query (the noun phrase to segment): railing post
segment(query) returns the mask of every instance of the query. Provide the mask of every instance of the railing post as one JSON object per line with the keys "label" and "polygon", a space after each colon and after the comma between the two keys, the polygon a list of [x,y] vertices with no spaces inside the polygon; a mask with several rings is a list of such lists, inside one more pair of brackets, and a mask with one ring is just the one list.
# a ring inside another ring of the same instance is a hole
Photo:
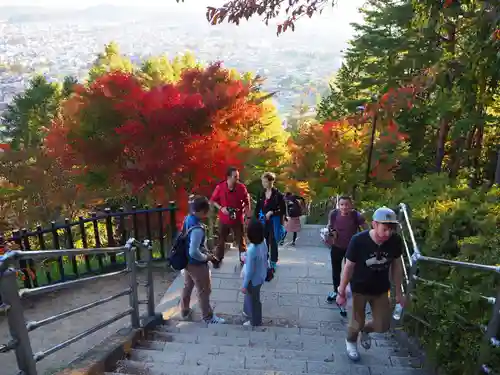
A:
{"label": "railing post", "polygon": [[10,268],[0,275],[0,292],[3,300],[10,308],[7,314],[8,323],[11,337],[16,341],[15,354],[18,367],[24,375],[37,375],[36,364],[33,354],[22,306],[17,281],[16,271]]}
{"label": "railing post", "polygon": [[492,339],[496,338],[496,335],[498,335],[500,327],[500,286],[498,289],[495,303],[493,307],[492,315],[488,323],[486,331],[483,338],[483,342],[480,348],[479,357],[478,370],[477,374],[483,374],[485,373],[484,369],[486,365],[485,362],[487,361],[489,348],[492,346]]}
{"label": "railing post", "polygon": [[[111,209],[107,207],[104,211],[105,211],[106,216],[105,221],[107,237],[107,243],[108,247],[112,247],[116,246],[114,236],[113,226],[113,222],[111,213]],[[116,264],[116,254],[110,254],[110,259],[111,267],[114,267]]]}
{"label": "railing post", "polygon": [[138,291],[137,274],[136,261],[135,263],[136,258],[135,255],[136,249],[133,243],[133,238],[127,244],[126,258],[127,260],[127,266],[129,273],[129,284],[131,289],[130,300],[130,306],[133,310],[131,314],[131,323],[133,328],[140,328],[139,314]]}
{"label": "railing post", "polygon": [[143,243],[146,248],[147,252],[147,303],[148,317],[153,317],[155,314],[154,286],[153,273],[153,249],[152,244],[150,240],[145,240]]}
{"label": "railing post", "polygon": [[[158,216],[158,223],[159,227],[158,229],[159,233],[158,238],[159,238],[160,250],[160,257],[161,259],[165,259],[165,248],[164,237],[164,233],[163,222],[164,224],[163,215],[163,208],[162,204],[157,204]],[[152,240],[152,237],[148,239]]]}
{"label": "railing post", "polygon": [[[413,291],[415,287],[416,281],[415,276],[417,276],[418,266],[419,259],[421,255],[418,251],[415,251],[412,256],[412,261],[410,271],[408,277],[408,283],[406,293],[406,302],[404,310],[406,310],[409,305],[411,304],[412,294]],[[401,317],[400,324],[403,325],[404,316],[404,312]]]}
{"label": "railing post", "polygon": [[172,245],[177,235],[176,217],[176,213],[177,209],[176,206],[175,201],[171,201],[170,203],[169,201],[170,224],[170,229],[171,233],[170,234],[171,236],[169,244]]}

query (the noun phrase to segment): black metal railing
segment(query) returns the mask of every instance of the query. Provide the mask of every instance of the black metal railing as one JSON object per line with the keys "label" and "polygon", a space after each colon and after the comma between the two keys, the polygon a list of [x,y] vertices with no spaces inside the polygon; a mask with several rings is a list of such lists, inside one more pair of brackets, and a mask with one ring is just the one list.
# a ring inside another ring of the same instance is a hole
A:
{"label": "black metal railing", "polygon": [[[150,241],[146,239],[142,244],[131,237],[124,246],[93,249],[44,250],[40,251],[10,251],[0,257],[0,293],[4,302],[11,338],[9,342],[0,346],[0,353],[15,351],[18,368],[23,375],[37,375],[36,363],[56,352],[129,315],[132,328],[137,329],[142,327],[155,316],[155,308],[152,266],[153,258],[153,248]],[[117,255],[124,252],[126,260],[126,268],[118,271],[61,282],[57,284],[49,285],[28,289],[20,289],[17,280],[19,270],[14,266],[21,261],[36,260],[43,258],[75,257],[81,255]],[[92,281],[124,274],[129,274],[128,287],[116,294],[37,321],[26,321],[22,305],[22,299],[27,297],[56,291]],[[109,302],[127,295],[129,296],[129,308],[73,337],[44,350],[34,353],[30,342],[29,333],[36,329]],[[139,300],[138,295],[137,263],[136,255],[139,249],[146,251],[147,259],[143,264],[147,266],[146,300]],[[147,312],[141,322],[139,311],[139,304],[147,304]]]}
{"label": "black metal railing", "polygon": [[[6,242],[16,243],[18,250],[27,251],[53,249],[96,248],[124,246],[128,237],[141,238],[147,238],[153,240],[153,260],[165,260],[167,249],[177,232],[176,221],[177,208],[174,201],[169,203],[168,208],[158,204],[155,208],[138,209],[134,206],[130,211],[126,211],[122,208],[115,212],[106,207],[102,213],[94,213],[86,218],[82,216],[76,221],[71,222],[68,218],[62,223],[51,222],[50,227],[37,226],[36,230],[19,229],[5,234],[0,233],[0,245]],[[94,274],[101,274],[122,268],[125,263],[124,253],[106,252],[85,252],[80,256],[59,256],[55,258],[41,255],[35,258],[22,256],[19,260],[19,269],[23,274],[24,288],[37,288],[41,286],[72,280]],[[136,255],[139,262],[142,256],[139,250]]]}
{"label": "black metal railing", "polygon": [[334,205],[331,200],[325,200],[317,202],[308,204],[306,213],[307,217],[307,224],[325,224],[328,220],[328,216],[329,212],[333,209]]}
{"label": "black metal railing", "polygon": [[[487,273],[500,273],[500,267],[496,265],[488,265],[426,256],[419,250],[411,224],[410,218],[407,206],[402,203],[399,206],[399,211],[400,233],[403,239],[404,249],[402,260],[404,272],[405,280],[403,287],[407,293],[410,303],[414,298],[418,298],[418,294],[416,289],[417,283],[421,283],[433,286],[447,290],[451,290],[455,288],[454,286],[445,284],[438,281],[426,279],[419,276],[419,272],[423,263],[444,265],[450,267],[454,267],[478,270]],[[477,325],[469,321],[464,317],[457,315],[457,321],[466,322],[483,334],[483,340],[479,354],[476,374],[490,374],[499,373],[491,368],[486,364],[490,347],[499,348],[500,344],[498,337],[500,325],[500,285],[497,285],[497,297],[482,295],[478,296],[480,300],[484,300],[493,306],[492,312],[487,325]],[[432,325],[426,321],[425,317],[417,316],[412,312],[405,312],[403,308],[403,313],[402,318],[399,324],[403,324],[404,317],[407,316],[421,324],[432,329]],[[460,290],[460,292],[466,294],[471,292],[464,290]]]}

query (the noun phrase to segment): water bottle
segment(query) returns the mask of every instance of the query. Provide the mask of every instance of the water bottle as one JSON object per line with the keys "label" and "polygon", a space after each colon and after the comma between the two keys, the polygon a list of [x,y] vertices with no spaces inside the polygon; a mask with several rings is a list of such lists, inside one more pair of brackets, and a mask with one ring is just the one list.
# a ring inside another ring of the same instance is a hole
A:
{"label": "water bottle", "polygon": [[393,313],[393,319],[399,321],[401,318],[403,310],[403,306],[402,305],[398,303],[395,307]]}

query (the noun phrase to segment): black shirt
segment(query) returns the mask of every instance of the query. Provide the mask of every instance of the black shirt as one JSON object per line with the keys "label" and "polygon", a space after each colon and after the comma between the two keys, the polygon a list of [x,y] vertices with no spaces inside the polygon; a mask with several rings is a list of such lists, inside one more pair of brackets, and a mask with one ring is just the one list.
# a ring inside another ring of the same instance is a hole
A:
{"label": "black shirt", "polygon": [[389,292],[390,287],[389,270],[393,261],[401,257],[403,244],[401,238],[398,234],[394,234],[386,241],[380,245],[376,244],[371,237],[368,229],[353,236],[347,249],[346,258],[355,264],[354,271],[351,280],[351,289],[353,293],[357,293],[369,295],[378,295]]}

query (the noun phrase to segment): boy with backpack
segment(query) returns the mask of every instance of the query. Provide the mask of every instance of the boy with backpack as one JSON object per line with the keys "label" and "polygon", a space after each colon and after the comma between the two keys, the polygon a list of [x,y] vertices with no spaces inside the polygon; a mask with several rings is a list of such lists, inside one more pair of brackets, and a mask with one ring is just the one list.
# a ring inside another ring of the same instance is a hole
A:
{"label": "boy with backpack", "polygon": [[333,290],[327,297],[327,303],[332,303],[336,301],[337,294],[341,279],[342,264],[345,257],[348,246],[351,239],[361,228],[369,229],[363,216],[353,208],[352,198],[349,196],[341,196],[338,200],[338,208],[333,209],[329,215],[328,228],[332,235],[332,242],[330,254],[331,259]]}
{"label": "boy with backpack", "polygon": [[[190,206],[191,212],[185,219],[181,234],[179,237],[170,257],[171,262],[174,261],[174,269],[184,269],[184,287],[181,294],[181,318],[188,321],[192,315],[192,310],[190,307],[190,301],[193,288],[196,287],[198,299],[203,319],[207,324],[224,324],[225,320],[216,316],[210,306],[211,280],[208,262],[213,262],[217,263],[218,260],[211,254],[207,250],[205,246],[205,226],[200,222],[207,217],[210,207],[208,199],[203,196],[195,196],[191,202]],[[185,266],[181,264],[182,262],[186,262]]]}

